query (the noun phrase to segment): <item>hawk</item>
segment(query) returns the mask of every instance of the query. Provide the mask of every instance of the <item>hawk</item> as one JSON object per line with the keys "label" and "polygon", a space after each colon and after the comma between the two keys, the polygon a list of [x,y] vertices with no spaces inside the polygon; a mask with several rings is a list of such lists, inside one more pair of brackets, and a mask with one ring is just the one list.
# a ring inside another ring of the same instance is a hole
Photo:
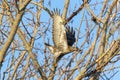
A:
{"label": "hawk", "polygon": [[73,30],[74,29],[68,26],[65,26],[64,21],[61,16],[59,11],[56,9],[56,11],[55,9],[53,13],[52,11],[53,24],[52,29],[52,35],[54,46],[51,45],[46,43],[45,44],[51,52],[52,53],[54,54],[54,58],[58,59],[58,60],[63,56],[66,54],[70,53],[71,52],[76,51],[79,49],[75,47],[73,47],[73,45],[76,40],[75,35],[75,31]]}

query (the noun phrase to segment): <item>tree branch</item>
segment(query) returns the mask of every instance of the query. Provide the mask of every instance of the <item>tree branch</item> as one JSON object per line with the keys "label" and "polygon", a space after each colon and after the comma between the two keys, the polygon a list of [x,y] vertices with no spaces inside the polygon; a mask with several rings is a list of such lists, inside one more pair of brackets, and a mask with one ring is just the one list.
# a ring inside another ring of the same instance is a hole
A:
{"label": "tree branch", "polygon": [[66,18],[67,13],[70,0],[65,0],[65,3],[62,16],[63,20],[67,19]]}

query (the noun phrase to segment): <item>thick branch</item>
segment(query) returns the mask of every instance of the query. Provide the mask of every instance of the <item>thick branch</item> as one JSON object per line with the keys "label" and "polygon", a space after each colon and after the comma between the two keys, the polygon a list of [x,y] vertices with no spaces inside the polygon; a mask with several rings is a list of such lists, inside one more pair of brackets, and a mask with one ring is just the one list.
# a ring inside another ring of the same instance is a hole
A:
{"label": "thick branch", "polygon": [[65,0],[65,3],[62,16],[63,20],[67,19],[66,18],[67,13],[70,0]]}
{"label": "thick branch", "polygon": [[70,17],[66,19],[65,24],[68,22],[75,16],[83,9],[85,4],[84,3],[74,12],[73,13]]}
{"label": "thick branch", "polygon": [[22,11],[23,12],[19,12],[16,17],[15,21],[12,26],[11,28],[10,35],[9,35],[7,40],[3,47],[0,51],[0,68],[1,68],[3,60],[7,51],[8,51],[8,49],[10,46],[13,40],[18,28],[18,26],[21,20],[22,16],[24,12]]}

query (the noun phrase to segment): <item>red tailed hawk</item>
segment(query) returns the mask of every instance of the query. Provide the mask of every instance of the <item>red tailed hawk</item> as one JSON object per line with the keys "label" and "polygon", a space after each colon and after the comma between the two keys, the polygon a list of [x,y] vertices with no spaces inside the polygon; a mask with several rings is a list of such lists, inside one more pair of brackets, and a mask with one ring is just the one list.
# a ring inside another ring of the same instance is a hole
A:
{"label": "red tailed hawk", "polygon": [[52,34],[54,46],[52,46],[49,44],[45,43],[45,44],[51,52],[52,53],[54,54],[54,58],[58,59],[58,60],[63,56],[68,53],[75,51],[79,50],[77,49],[79,48],[73,47],[73,45],[76,40],[75,36],[75,32],[72,27],[71,29],[69,26],[65,27],[64,22],[64,21],[60,15],[59,11],[56,9],[56,11],[55,9],[53,13],[52,11],[53,25],[52,30]]}

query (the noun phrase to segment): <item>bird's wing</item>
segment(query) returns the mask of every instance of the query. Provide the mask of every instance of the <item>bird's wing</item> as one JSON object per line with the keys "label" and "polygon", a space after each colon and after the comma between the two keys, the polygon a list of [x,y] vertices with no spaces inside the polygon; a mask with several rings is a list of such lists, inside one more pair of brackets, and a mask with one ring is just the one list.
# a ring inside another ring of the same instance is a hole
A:
{"label": "bird's wing", "polygon": [[74,32],[73,27],[66,26],[66,33],[68,46],[72,46],[76,40],[75,35],[75,30]]}
{"label": "bird's wing", "polygon": [[60,15],[58,10],[56,10],[58,9],[54,10],[53,14],[52,18],[53,16],[53,28],[52,26],[53,31],[52,29],[53,33],[52,31],[53,37],[53,41],[55,46],[60,48],[63,49],[67,49],[68,47],[67,40],[65,27],[63,23],[63,21]]}

